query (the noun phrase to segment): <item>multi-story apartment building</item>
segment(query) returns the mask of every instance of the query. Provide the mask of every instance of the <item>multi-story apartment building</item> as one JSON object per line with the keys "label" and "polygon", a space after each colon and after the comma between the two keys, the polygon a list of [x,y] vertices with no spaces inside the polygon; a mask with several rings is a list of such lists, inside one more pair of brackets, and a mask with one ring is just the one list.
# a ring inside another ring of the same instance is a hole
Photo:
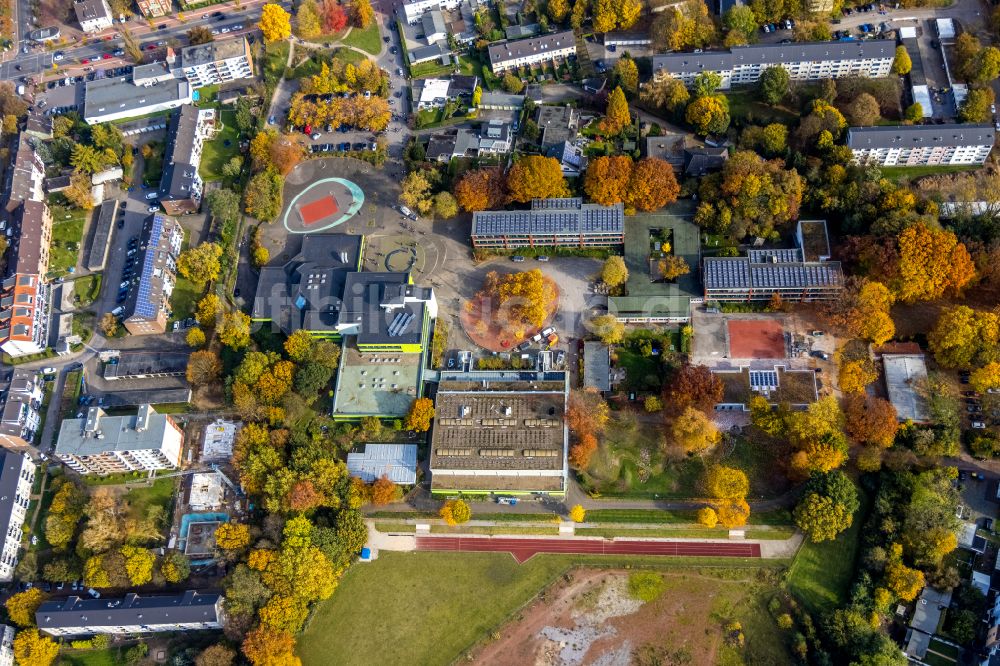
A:
{"label": "multi-story apartment building", "polygon": [[191,85],[187,80],[175,78],[172,74],[161,78],[145,74],[151,70],[158,71],[165,69],[163,63],[150,63],[136,68],[130,75],[97,79],[85,83],[83,118],[89,125],[125,119],[174,109],[192,102]]}
{"label": "multi-story apartment building", "polygon": [[183,105],[172,115],[167,131],[168,139],[159,191],[159,203],[169,215],[178,215],[196,212],[200,207],[203,185],[199,172],[199,168],[204,141],[214,134],[216,126],[216,112],[212,109],[200,109],[192,105]]}
{"label": "multi-story apartment building", "polygon": [[2,378],[2,393],[0,393],[0,447],[11,451],[24,452],[31,445],[41,421],[40,412],[44,395],[43,385],[36,371],[16,369]]}
{"label": "multi-story apartment building", "polygon": [[824,221],[800,221],[797,232],[798,247],[786,249],[751,249],[744,257],[706,257],[703,262],[704,297],[706,301],[732,302],[753,301],[767,301],[776,295],[787,301],[811,301],[836,299],[844,288],[844,276],[839,262],[828,260],[830,255],[828,238]]}
{"label": "multi-story apartment building", "polygon": [[10,243],[7,276],[0,285],[0,349],[14,357],[39,353],[48,346],[50,307],[50,289],[45,279],[48,269],[52,222],[50,212],[43,201],[25,200],[15,212],[12,222],[14,230]]}
{"label": "multi-story apartment building", "polygon": [[550,61],[556,58],[564,58],[576,54],[576,38],[573,31],[564,31],[521,40],[513,41],[507,40],[492,44],[488,48],[489,58],[492,70],[495,74],[511,69]]}
{"label": "multi-story apartment building", "polygon": [[169,316],[169,299],[176,282],[176,261],[180,254],[184,236],[183,230],[177,221],[164,215],[155,214],[145,222],[140,238],[139,270],[138,281],[131,291],[125,305],[123,322],[127,330],[133,335],[165,333]]}
{"label": "multi-story apartment building", "polygon": [[114,635],[221,629],[224,622],[223,595],[190,590],[178,595],[161,595],[151,596],[128,593],[122,598],[109,598],[93,599],[74,596],[43,602],[36,612],[36,622],[40,631],[50,636],[63,637],[97,634]]}
{"label": "multi-story apartment building", "polygon": [[986,124],[952,124],[946,125],[881,126],[875,127],[852,127],[848,129],[847,145],[852,151],[856,160],[860,162],[871,162],[885,166],[960,165],[983,164],[989,155],[996,139],[996,132],[993,126]]}
{"label": "multi-story apartment building", "polygon": [[183,48],[180,53],[181,75],[189,81],[192,88],[196,89],[205,86],[243,79],[253,78],[252,54],[245,36],[231,39],[210,42]]}
{"label": "multi-story apartment building", "polygon": [[559,199],[537,199],[532,201],[531,209],[526,211],[480,211],[473,214],[471,238],[474,248],[555,247],[603,247],[621,245],[624,241],[624,211],[622,203],[607,206],[583,202],[582,198],[563,198]]}
{"label": "multi-story apartment building", "polygon": [[7,212],[14,212],[25,200],[44,201],[45,195],[43,186],[45,178],[45,166],[36,150],[36,145],[40,140],[25,132],[19,135],[12,166],[8,171],[6,186],[8,195],[5,207]]}
{"label": "multi-story apartment building", "polygon": [[168,15],[172,13],[172,0],[137,0],[138,7],[144,16],[152,18]]}
{"label": "multi-story apartment building", "polygon": [[83,32],[88,33],[99,32],[112,26],[114,21],[110,7],[106,0],[81,0],[74,3],[74,9],[79,23]]}
{"label": "multi-story apartment building", "polygon": [[889,76],[895,55],[896,42],[892,40],[869,40],[845,42],[817,42],[782,44],[763,44],[733,47],[729,50],[694,53],[681,52],[656,55],[653,59],[653,78],[674,77],[691,86],[697,74],[712,71],[721,77],[721,89],[727,89],[734,85],[755,83],[766,69],[777,66],[783,67],[794,81],[816,80],[829,78],[860,77],[878,78]]}
{"label": "multi-story apartment building", "polygon": [[[459,8],[464,4],[469,4],[469,0],[414,0],[410,2],[406,2],[400,6],[398,11],[402,19],[408,24],[415,24],[419,22],[425,13],[434,10],[453,10]],[[471,4],[474,5],[473,14],[478,4],[478,0],[472,0]]]}
{"label": "multi-story apartment building", "polygon": [[100,407],[91,407],[84,418],[64,420],[61,425],[55,450],[56,457],[73,470],[81,474],[105,475],[118,472],[175,469],[180,465],[183,446],[183,432],[170,416],[158,413],[149,405],[140,405],[135,415],[107,416]]}
{"label": "multi-story apartment building", "polygon": [[23,534],[22,529],[30,499],[36,466],[29,456],[11,451],[0,451],[0,532],[3,536],[3,545],[0,554],[0,582],[11,582],[17,562]]}
{"label": "multi-story apartment building", "polygon": [[2,629],[2,636],[0,636],[0,666],[14,666],[13,642],[15,635],[15,630],[13,626],[9,625],[0,625],[0,629]]}

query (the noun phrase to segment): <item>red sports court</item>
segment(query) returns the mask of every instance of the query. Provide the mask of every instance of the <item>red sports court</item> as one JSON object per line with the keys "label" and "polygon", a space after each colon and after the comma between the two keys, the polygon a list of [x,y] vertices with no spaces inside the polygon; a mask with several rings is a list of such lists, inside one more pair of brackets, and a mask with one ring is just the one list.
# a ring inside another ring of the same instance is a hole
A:
{"label": "red sports court", "polygon": [[783,327],[778,321],[772,320],[753,319],[749,320],[731,320],[727,322],[729,343],[729,358],[742,359],[756,358],[769,359],[781,359],[786,357],[786,348]]}
{"label": "red sports court", "polygon": [[340,210],[335,199],[331,194],[312,201],[299,207],[299,213],[305,226],[309,226],[335,214]]}
{"label": "red sports court", "polygon": [[614,555],[646,555],[669,556],[761,558],[760,544],[743,542],[725,543],[716,543],[673,541],[654,541],[558,538],[544,539],[466,536],[462,537],[418,536],[416,540],[416,549],[422,551],[503,552],[510,552],[519,564],[539,553]]}

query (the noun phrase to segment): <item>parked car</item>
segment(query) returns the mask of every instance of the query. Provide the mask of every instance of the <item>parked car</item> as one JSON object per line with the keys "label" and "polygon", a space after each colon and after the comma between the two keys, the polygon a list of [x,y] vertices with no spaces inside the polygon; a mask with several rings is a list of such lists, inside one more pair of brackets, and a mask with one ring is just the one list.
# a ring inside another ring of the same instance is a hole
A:
{"label": "parked car", "polygon": [[543,262],[547,262],[549,261],[549,257],[545,255],[541,255],[536,257],[537,261]]}
{"label": "parked car", "polygon": [[520,263],[525,261],[525,257],[520,255],[515,255],[511,257],[511,260],[516,263]]}
{"label": "parked car", "polygon": [[157,191],[153,191],[146,194],[145,197],[148,200],[158,199],[159,196]]}
{"label": "parked car", "polygon": [[159,206],[151,206],[147,208],[147,212],[150,213],[155,213],[159,211],[160,210]]}

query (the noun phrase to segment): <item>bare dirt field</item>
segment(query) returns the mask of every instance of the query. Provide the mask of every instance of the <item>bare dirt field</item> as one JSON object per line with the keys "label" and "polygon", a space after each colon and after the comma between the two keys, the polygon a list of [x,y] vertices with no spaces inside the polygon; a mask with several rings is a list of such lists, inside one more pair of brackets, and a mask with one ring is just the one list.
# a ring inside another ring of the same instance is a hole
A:
{"label": "bare dirt field", "polygon": [[[784,646],[786,641],[766,610],[771,587],[766,578],[769,573],[731,569],[663,573],[664,592],[648,604],[633,598],[629,592],[629,572],[577,568],[523,609],[485,645],[472,653],[473,664],[513,663],[538,666],[681,664],[699,665],[732,664],[791,664],[791,659]],[[746,642],[741,648],[726,627],[732,621],[741,623]]]}

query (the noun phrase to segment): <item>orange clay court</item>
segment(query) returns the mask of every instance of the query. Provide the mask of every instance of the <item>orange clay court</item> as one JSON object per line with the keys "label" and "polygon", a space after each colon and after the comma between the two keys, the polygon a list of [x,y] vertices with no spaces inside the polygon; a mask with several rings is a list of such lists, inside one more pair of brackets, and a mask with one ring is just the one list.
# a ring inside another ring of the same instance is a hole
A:
{"label": "orange clay court", "polygon": [[339,208],[335,199],[333,196],[325,196],[303,205],[299,209],[299,213],[305,226],[309,226],[329,217],[338,212]]}
{"label": "orange clay court", "polygon": [[727,322],[729,342],[729,358],[743,359],[754,358],[781,359],[786,357],[784,334],[782,325],[778,322],[773,320],[755,320],[731,320]]}

